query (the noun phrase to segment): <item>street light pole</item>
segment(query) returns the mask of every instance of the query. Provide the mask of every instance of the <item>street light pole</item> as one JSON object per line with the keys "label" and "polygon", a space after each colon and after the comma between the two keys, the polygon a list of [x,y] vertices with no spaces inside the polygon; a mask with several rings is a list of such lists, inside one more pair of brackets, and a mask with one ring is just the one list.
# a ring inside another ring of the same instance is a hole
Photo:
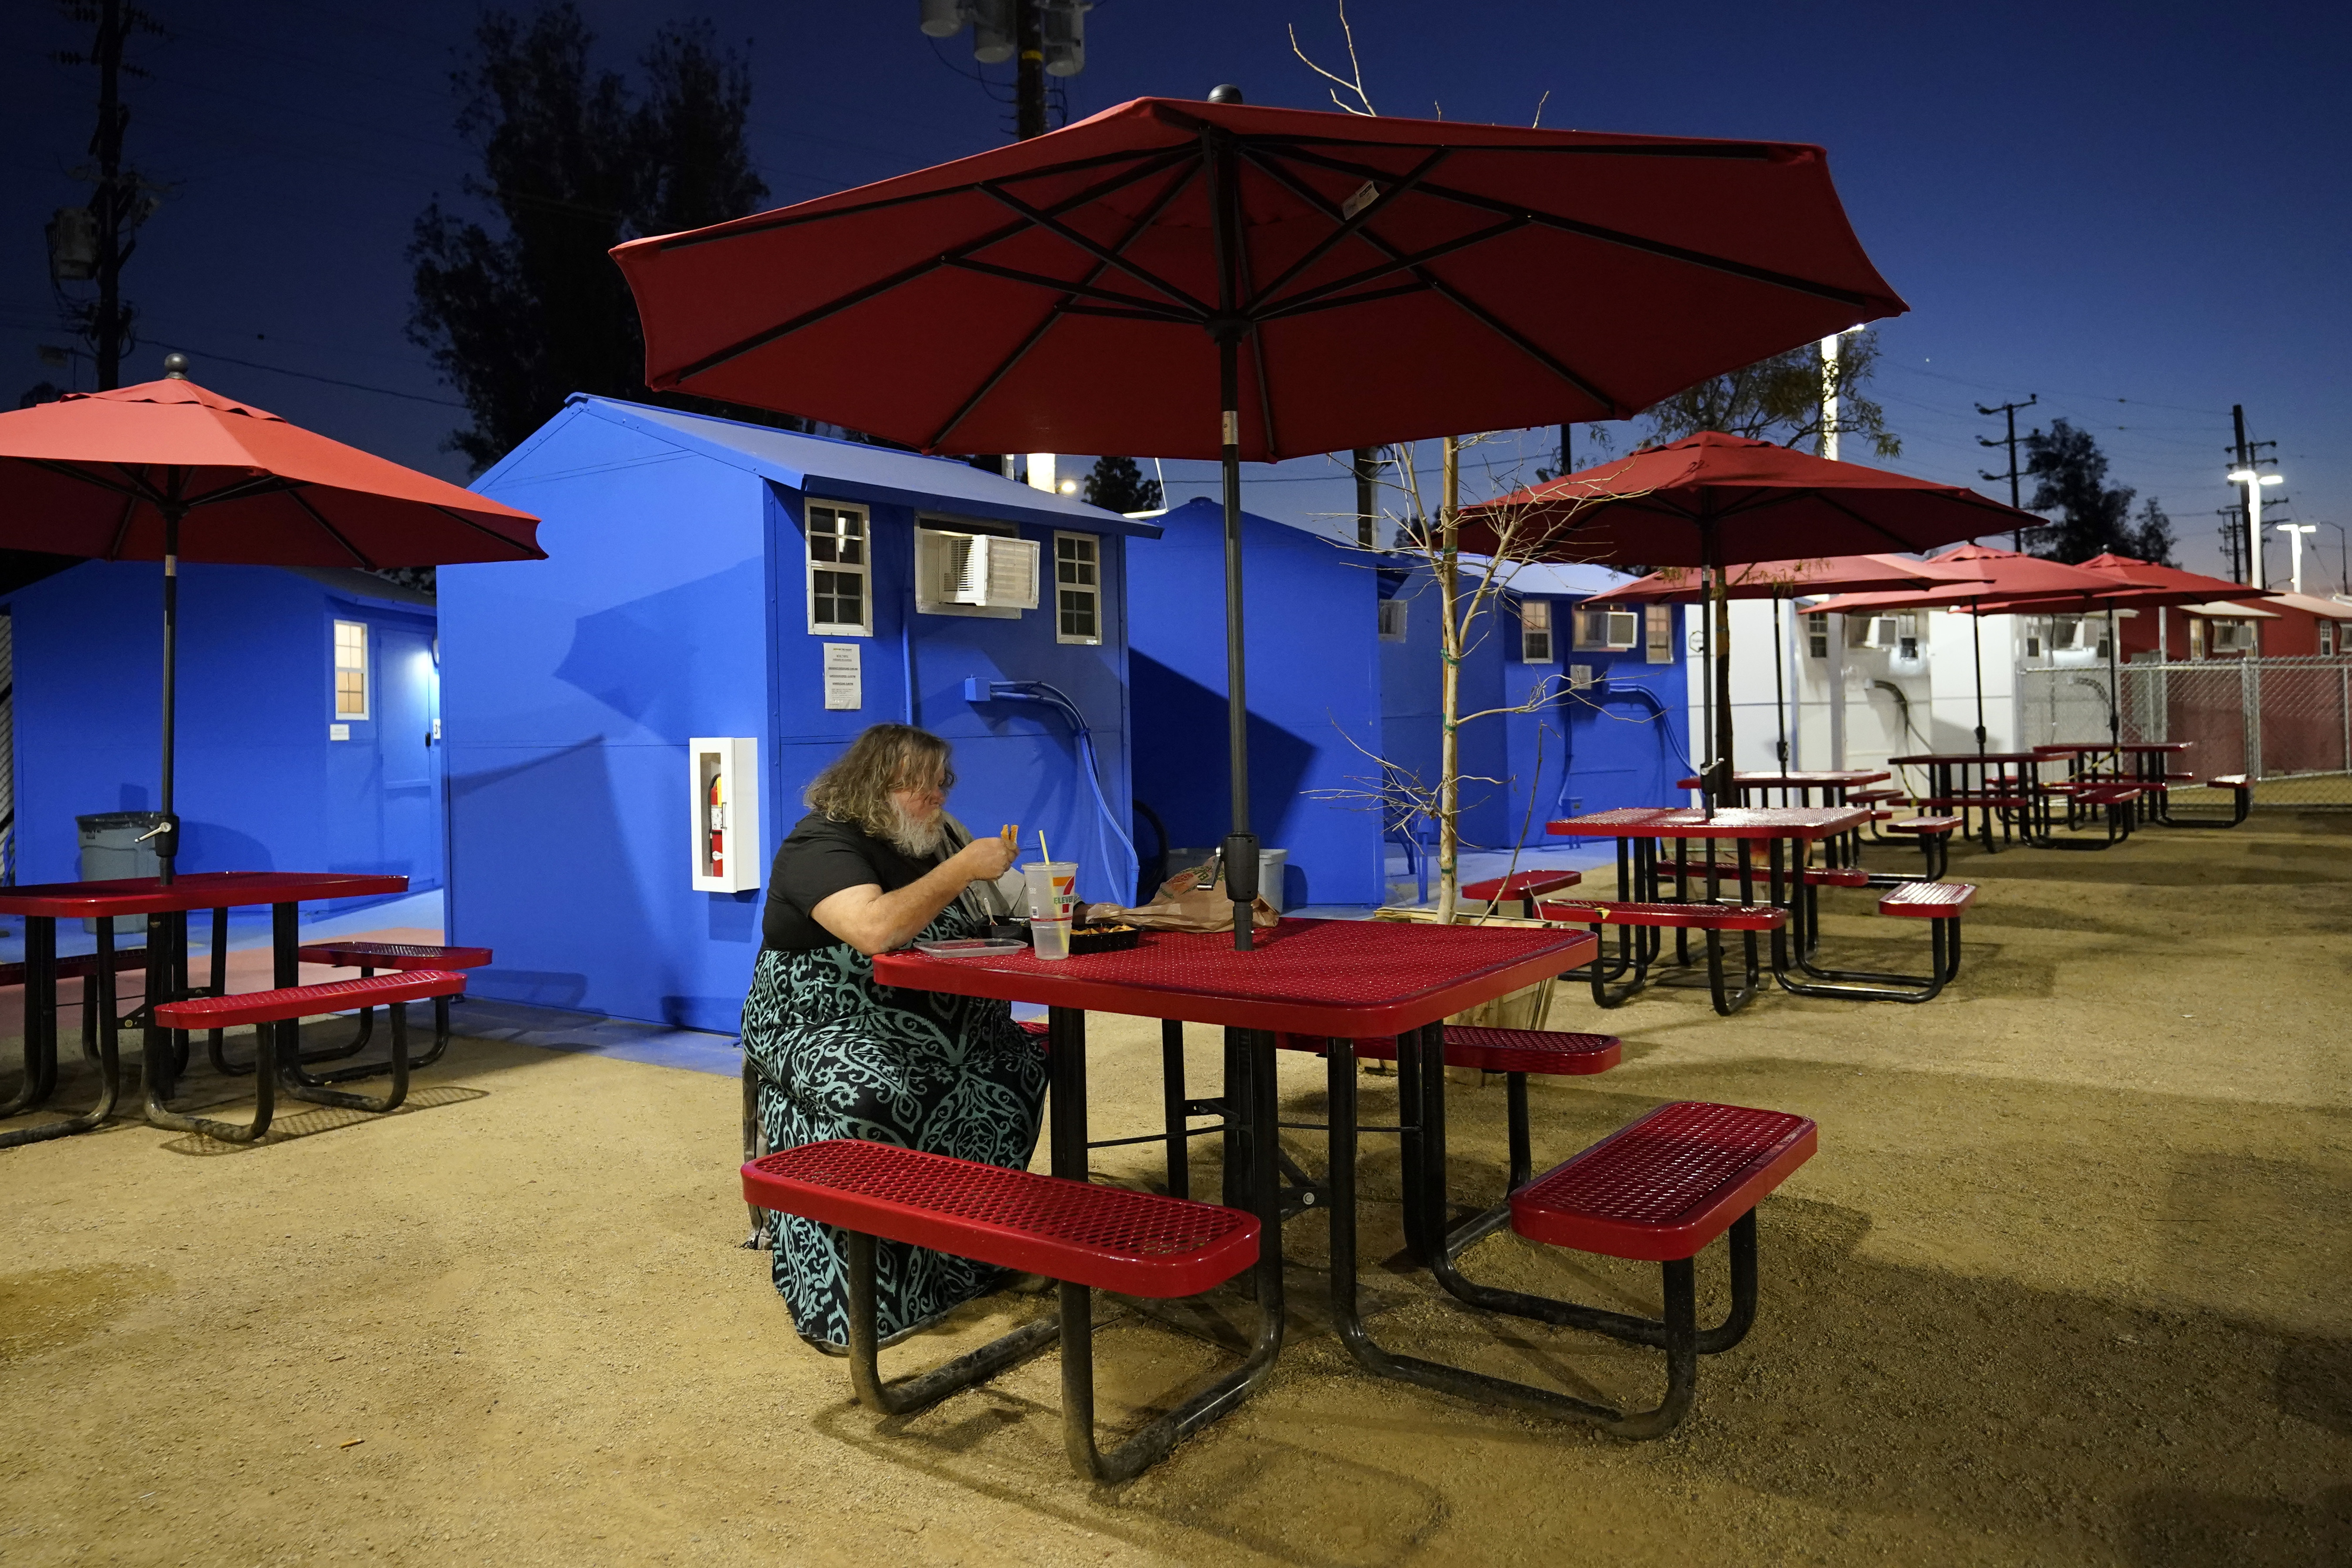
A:
{"label": "street light pole", "polygon": [[2274,530],[2288,536],[2291,549],[2291,592],[2302,595],[2303,535],[2315,532],[2315,524],[2304,524],[2284,523],[2273,526]]}

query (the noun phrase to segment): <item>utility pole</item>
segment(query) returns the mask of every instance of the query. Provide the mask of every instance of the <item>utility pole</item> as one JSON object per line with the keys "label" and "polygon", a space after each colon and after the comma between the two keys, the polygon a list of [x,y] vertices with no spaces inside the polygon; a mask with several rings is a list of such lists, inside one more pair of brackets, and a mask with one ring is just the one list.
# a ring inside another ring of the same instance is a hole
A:
{"label": "utility pole", "polygon": [[[2017,460],[2017,434],[2015,426],[2015,414],[2019,409],[2038,405],[2038,394],[2033,394],[2022,404],[2011,402],[1991,406],[1976,405],[1979,414],[1987,417],[1999,413],[2006,417],[2006,435],[2000,439],[1979,437],[1979,445],[1986,447],[2007,447],[2008,470],[2005,475],[1980,471],[1981,477],[1989,480],[2007,479],[2011,492],[2011,503],[2013,510],[2021,510],[2020,486],[2021,472]],[[2013,548],[2021,553],[2023,550],[2022,524],[2013,533]]]}
{"label": "utility pole", "polygon": [[1378,455],[1377,448],[1359,447],[1352,450],[1351,464],[1355,486],[1357,518],[1357,542],[1361,549],[1377,548],[1377,510],[1376,485]]}
{"label": "utility pole", "polygon": [[1046,129],[1045,81],[1043,24],[1039,0],[1014,0],[1017,54],[1016,98],[1018,139],[1025,140],[1044,134]]}
{"label": "utility pole", "polygon": [[[121,274],[137,242],[127,237],[155,205],[141,195],[142,180],[122,166],[123,138],[130,112],[121,100],[120,79],[123,73],[144,74],[123,61],[124,45],[131,32],[161,32],[151,15],[121,0],[98,0],[95,9],[98,29],[89,53],[62,52],[54,57],[59,64],[96,66],[100,75],[99,115],[89,149],[95,158],[94,193],[83,217],[68,209],[58,214],[50,230],[53,278],[95,279],[99,296],[93,303],[71,307],[91,343],[99,390],[119,387],[121,357],[130,336],[131,314],[121,300]],[[84,224],[79,236],[79,249],[70,230]],[[75,171],[77,178],[94,178],[87,169]],[[76,6],[77,15],[88,20],[89,10]]]}
{"label": "utility pole", "polygon": [[[2245,544],[2245,574],[2239,579],[2258,591],[2265,586],[2263,556],[2263,489],[2284,483],[2282,474],[2263,471],[2264,464],[2275,464],[2276,458],[2260,456],[2263,447],[2275,448],[2276,441],[2256,442],[2248,440],[2242,405],[2232,405],[2234,446],[2230,449],[2236,464],[2226,476],[2231,483],[2243,485],[2245,497],[2242,535]],[[2233,539],[2232,567],[2237,565]]]}

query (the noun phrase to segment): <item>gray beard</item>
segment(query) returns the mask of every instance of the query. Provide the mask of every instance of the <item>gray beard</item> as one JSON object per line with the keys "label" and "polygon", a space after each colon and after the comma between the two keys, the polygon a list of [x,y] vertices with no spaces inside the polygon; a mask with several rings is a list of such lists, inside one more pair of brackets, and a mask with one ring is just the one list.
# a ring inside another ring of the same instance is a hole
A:
{"label": "gray beard", "polygon": [[942,811],[925,820],[914,818],[895,802],[891,803],[896,824],[887,837],[893,847],[912,859],[928,859],[936,856],[943,846],[947,826],[946,814]]}

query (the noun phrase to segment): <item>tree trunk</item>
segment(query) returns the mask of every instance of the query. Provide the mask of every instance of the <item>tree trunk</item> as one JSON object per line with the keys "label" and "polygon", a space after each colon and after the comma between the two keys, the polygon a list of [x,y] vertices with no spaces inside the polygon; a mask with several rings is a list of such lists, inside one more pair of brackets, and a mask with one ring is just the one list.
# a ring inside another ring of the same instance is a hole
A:
{"label": "tree trunk", "polygon": [[1441,605],[1442,666],[1441,679],[1441,747],[1438,798],[1440,879],[1435,918],[1438,923],[1452,923],[1458,905],[1459,788],[1458,730],[1460,661],[1466,633],[1458,617],[1459,443],[1454,437],[1443,441],[1440,548],[1437,575]]}

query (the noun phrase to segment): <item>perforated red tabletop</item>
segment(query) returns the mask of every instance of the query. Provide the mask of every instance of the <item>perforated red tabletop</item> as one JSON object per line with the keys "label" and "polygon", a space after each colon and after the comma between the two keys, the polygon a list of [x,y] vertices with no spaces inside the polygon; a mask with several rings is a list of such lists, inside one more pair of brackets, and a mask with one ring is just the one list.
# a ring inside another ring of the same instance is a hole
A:
{"label": "perforated red tabletop", "polygon": [[907,950],[877,956],[873,966],[877,982],[908,988],[1207,1024],[1354,1038],[1386,1036],[1423,1026],[1586,963],[1598,943],[1584,931],[1289,919],[1255,934],[1254,952],[1236,953],[1230,934],[1145,932],[1136,949],[1046,962],[1029,953],[946,959]]}
{"label": "perforated red tabletop", "polygon": [[1696,809],[1623,809],[1599,813],[1548,823],[1548,832],[1556,836],[1726,839],[1823,839],[1853,830],[1868,820],[1868,811],[1862,807],[1721,807],[1710,815]]}
{"label": "perforated red tabletop", "polygon": [[132,915],[309,901],[404,892],[409,885],[405,876],[316,872],[209,872],[183,875],[167,887],[152,878],[32,885],[0,889],[0,914],[26,918],[91,918],[107,915]]}
{"label": "perforated red tabletop", "polygon": [[[1823,788],[1866,784],[1887,780],[1892,775],[1884,770],[1817,770],[1810,771],[1734,773],[1734,785],[1743,788]],[[1693,775],[1678,781],[1676,787],[1686,789],[1703,788],[1700,779]]]}
{"label": "perforated red tabletop", "polygon": [[2041,743],[2034,747],[2035,753],[2046,755],[2085,754],[2118,752],[2134,753],[2180,752],[2190,749],[2194,742],[2185,741],[2123,742],[2119,744],[2104,742],[2088,742]]}

